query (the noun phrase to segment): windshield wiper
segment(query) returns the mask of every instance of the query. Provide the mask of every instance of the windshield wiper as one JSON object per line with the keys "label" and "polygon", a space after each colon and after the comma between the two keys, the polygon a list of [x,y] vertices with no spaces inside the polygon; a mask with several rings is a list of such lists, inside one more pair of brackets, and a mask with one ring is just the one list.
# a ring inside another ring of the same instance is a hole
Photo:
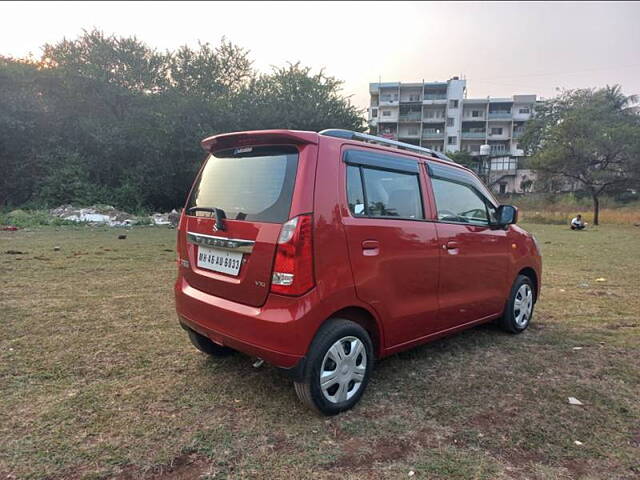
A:
{"label": "windshield wiper", "polygon": [[190,207],[187,211],[190,213],[200,211],[204,211],[208,212],[213,213],[215,217],[215,221],[214,230],[222,231],[226,231],[226,223],[225,225],[226,215],[223,209],[213,207]]}

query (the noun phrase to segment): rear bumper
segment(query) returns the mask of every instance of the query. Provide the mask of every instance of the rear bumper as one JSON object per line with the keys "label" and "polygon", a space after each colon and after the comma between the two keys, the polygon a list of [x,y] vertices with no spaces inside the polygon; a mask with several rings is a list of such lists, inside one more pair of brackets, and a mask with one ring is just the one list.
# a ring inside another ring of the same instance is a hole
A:
{"label": "rear bumper", "polygon": [[304,367],[304,358],[315,330],[311,307],[316,299],[315,289],[304,296],[295,298],[270,294],[266,303],[260,307],[251,307],[208,294],[190,286],[180,275],[174,287],[177,313],[181,324],[209,338],[216,343],[262,359],[278,367],[289,370],[291,375],[295,377],[299,375]]}

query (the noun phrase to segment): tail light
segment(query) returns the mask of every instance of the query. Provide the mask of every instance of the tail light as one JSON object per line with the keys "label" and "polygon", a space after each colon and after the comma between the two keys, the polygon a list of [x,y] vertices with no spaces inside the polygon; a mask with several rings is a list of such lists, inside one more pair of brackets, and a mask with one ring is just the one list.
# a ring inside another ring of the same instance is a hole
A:
{"label": "tail light", "polygon": [[301,215],[283,223],[278,241],[271,283],[271,292],[286,295],[301,295],[307,292],[315,285],[313,269],[312,236],[312,215]]}

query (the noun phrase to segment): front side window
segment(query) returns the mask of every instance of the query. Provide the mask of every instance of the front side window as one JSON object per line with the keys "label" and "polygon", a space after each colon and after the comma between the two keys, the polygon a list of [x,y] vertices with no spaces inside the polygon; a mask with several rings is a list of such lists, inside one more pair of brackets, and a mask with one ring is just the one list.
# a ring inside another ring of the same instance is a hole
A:
{"label": "front side window", "polygon": [[432,178],[432,182],[437,209],[438,221],[448,222],[465,223],[479,225],[487,225],[495,219],[495,207],[491,205],[472,187],[465,184],[438,178]]}

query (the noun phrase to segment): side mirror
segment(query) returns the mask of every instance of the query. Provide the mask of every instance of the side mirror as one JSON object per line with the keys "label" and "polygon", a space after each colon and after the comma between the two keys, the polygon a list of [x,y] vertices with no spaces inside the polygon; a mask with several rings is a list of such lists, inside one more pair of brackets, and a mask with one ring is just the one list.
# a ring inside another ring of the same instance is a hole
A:
{"label": "side mirror", "polygon": [[510,205],[500,205],[497,210],[497,224],[500,226],[504,226],[517,223],[518,217],[518,211],[517,207]]}

